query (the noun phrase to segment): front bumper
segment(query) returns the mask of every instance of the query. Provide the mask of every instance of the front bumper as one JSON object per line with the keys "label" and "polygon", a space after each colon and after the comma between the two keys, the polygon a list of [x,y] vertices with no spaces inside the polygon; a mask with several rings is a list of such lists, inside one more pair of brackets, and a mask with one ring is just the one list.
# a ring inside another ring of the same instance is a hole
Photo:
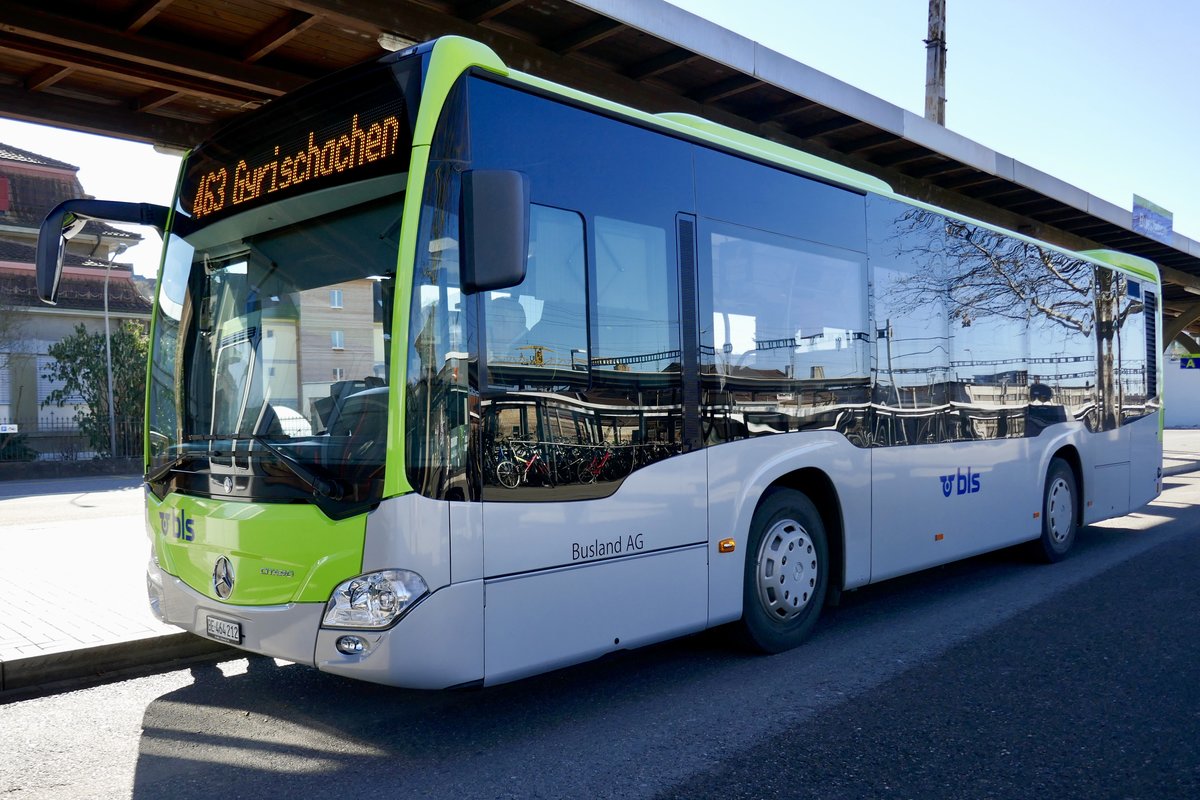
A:
{"label": "front bumper", "polygon": [[[239,623],[242,635],[241,649],[318,668],[334,674],[389,685],[421,689],[438,689],[479,682],[483,680],[483,582],[479,580],[449,585],[420,600],[394,627],[381,631],[321,629],[325,603],[295,603],[271,606],[241,606],[222,603],[199,593],[174,576],[150,572],[150,584],[159,586],[158,609],[163,621],[208,639],[207,617]],[[336,639],[349,633],[364,639],[368,646],[363,653],[348,656],[336,650]]]}

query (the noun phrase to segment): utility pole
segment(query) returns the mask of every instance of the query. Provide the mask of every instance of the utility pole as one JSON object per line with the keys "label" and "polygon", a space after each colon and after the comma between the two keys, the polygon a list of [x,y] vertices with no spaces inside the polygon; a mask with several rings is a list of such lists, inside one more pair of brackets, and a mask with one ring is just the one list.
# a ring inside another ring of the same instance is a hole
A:
{"label": "utility pole", "polygon": [[946,97],[945,85],[946,67],[946,38],[945,34],[946,0],[929,0],[928,37],[925,41],[927,52],[927,69],[925,99],[925,118],[944,126]]}

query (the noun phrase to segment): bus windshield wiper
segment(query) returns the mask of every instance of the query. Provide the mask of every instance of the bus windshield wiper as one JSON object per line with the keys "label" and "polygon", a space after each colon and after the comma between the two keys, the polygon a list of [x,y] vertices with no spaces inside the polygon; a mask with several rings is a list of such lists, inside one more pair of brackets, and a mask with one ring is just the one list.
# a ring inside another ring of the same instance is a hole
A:
{"label": "bus windshield wiper", "polygon": [[149,484],[157,483],[165,478],[169,474],[181,465],[181,464],[193,454],[187,453],[183,453],[172,458],[163,464],[145,474],[144,481]]}
{"label": "bus windshield wiper", "polygon": [[342,500],[345,494],[340,482],[333,479],[320,476],[294,457],[269,441],[266,437],[257,434],[249,435],[245,434],[211,435],[197,434],[188,437],[189,441],[233,441],[247,441],[259,444],[270,453],[289,471],[307,485],[314,493],[335,501]]}

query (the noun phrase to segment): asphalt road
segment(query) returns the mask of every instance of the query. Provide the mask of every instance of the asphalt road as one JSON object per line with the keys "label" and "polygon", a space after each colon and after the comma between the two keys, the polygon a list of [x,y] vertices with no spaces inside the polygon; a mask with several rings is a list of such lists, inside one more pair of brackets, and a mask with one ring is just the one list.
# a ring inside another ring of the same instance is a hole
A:
{"label": "asphalt road", "polygon": [[850,593],[824,617],[806,646],[775,657],[746,656],[715,632],[484,691],[419,693],[356,683],[261,657],[193,668],[0,706],[0,798],[119,797],[224,798],[289,796],[475,797],[1192,798],[1200,796],[1200,588],[1200,474],[1167,479],[1168,492],[1142,513],[1088,528],[1068,561],[1052,566],[1032,565],[1015,551],[1005,551]]}

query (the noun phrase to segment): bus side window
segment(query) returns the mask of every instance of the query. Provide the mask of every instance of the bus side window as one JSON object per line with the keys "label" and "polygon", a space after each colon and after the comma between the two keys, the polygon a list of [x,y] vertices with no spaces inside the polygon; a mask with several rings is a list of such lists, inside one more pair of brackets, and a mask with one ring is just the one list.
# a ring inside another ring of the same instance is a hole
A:
{"label": "bus side window", "polygon": [[496,387],[552,389],[574,384],[586,385],[586,372],[576,368],[587,363],[584,225],[580,215],[572,211],[534,205],[531,209],[529,265],[523,282],[512,288],[487,292],[484,312],[489,383]]}
{"label": "bus side window", "polygon": [[870,364],[869,339],[867,330],[865,264],[862,254],[797,238],[706,220],[702,230],[712,263],[713,366],[706,381],[710,406],[729,408],[727,424],[713,428],[751,436],[838,425],[839,409],[866,402]]}

